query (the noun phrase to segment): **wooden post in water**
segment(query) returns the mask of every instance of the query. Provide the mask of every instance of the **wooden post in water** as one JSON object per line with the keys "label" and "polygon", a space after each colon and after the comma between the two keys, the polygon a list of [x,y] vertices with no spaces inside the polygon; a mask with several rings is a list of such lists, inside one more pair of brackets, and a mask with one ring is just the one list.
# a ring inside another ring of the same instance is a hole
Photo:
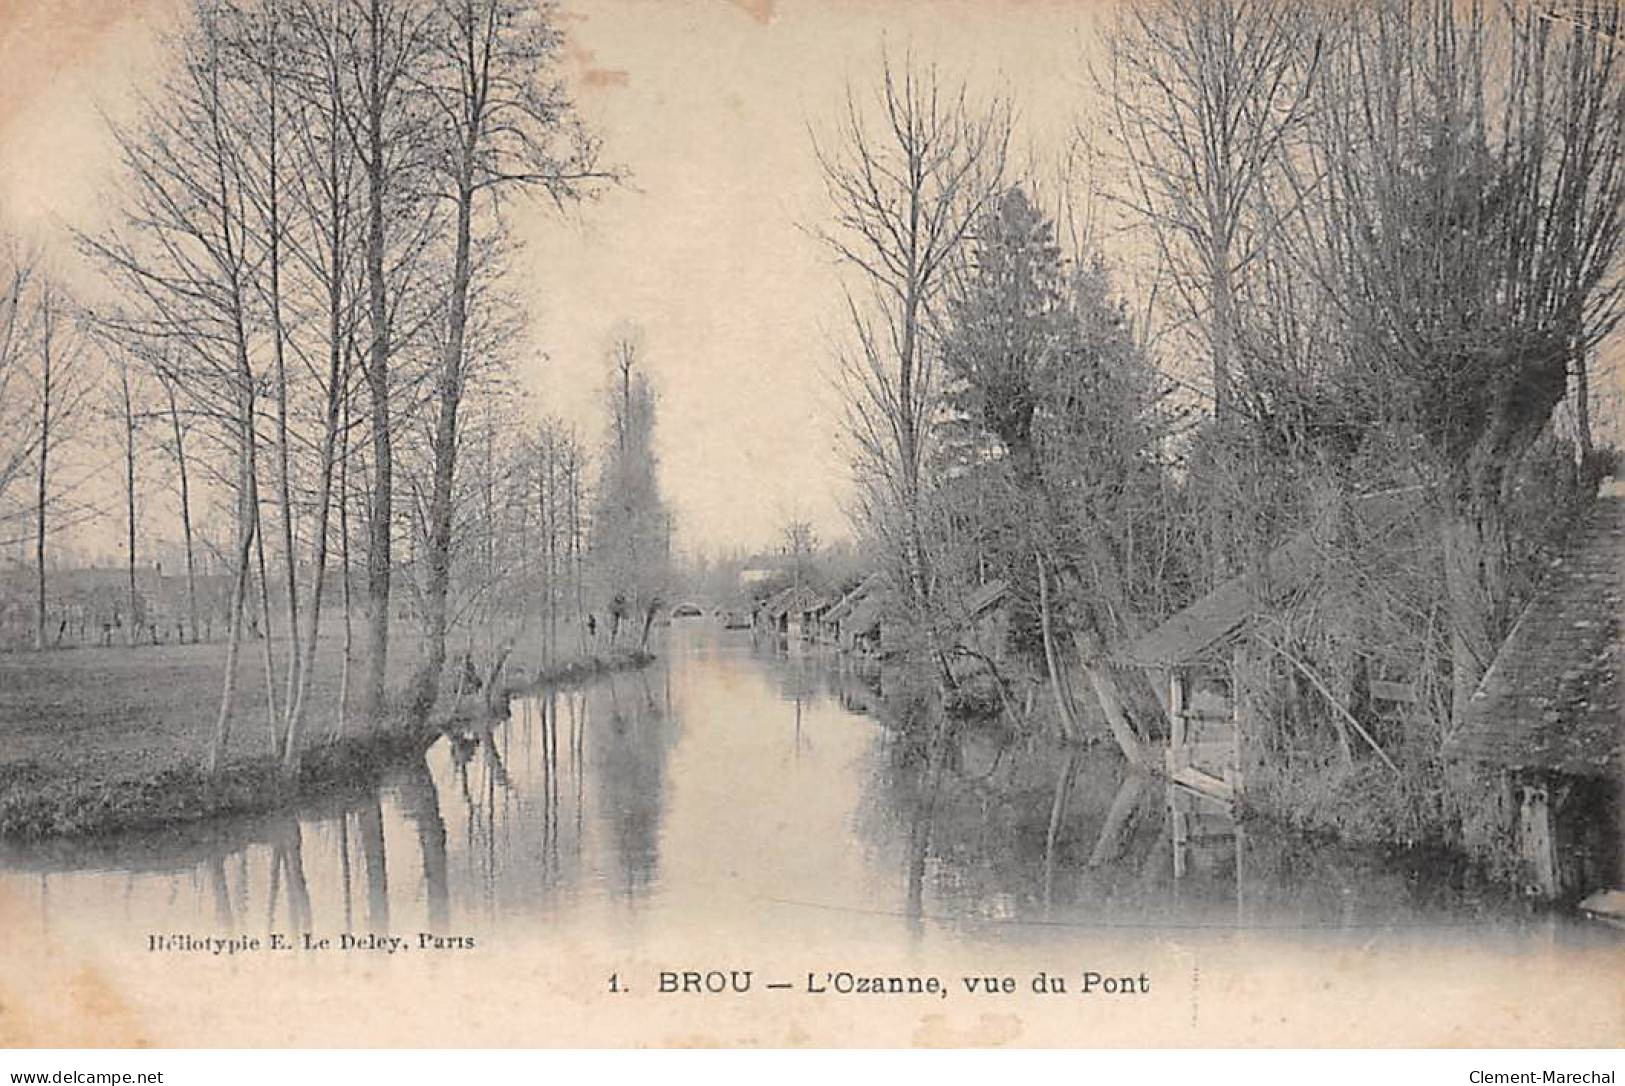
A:
{"label": "wooden post in water", "polygon": [[1226,776],[1236,797],[1242,793],[1249,759],[1261,734],[1262,721],[1258,704],[1258,694],[1268,686],[1261,673],[1266,664],[1265,659],[1249,640],[1244,639],[1237,643],[1232,656],[1232,679],[1231,698],[1234,746],[1231,766]]}
{"label": "wooden post in water", "polygon": [[1530,893],[1549,901],[1559,896],[1561,889],[1556,853],[1549,789],[1545,781],[1527,778],[1518,783],[1517,791],[1520,797],[1518,845],[1528,878]]}
{"label": "wooden post in water", "polygon": [[1174,876],[1176,880],[1182,879],[1186,873],[1187,828],[1181,800],[1183,798],[1180,787],[1171,783],[1167,786],[1166,795]]}
{"label": "wooden post in water", "polygon": [[1177,773],[1184,763],[1187,743],[1185,710],[1186,698],[1186,676],[1180,668],[1170,670],[1169,707],[1171,730],[1166,767],[1170,775]]}

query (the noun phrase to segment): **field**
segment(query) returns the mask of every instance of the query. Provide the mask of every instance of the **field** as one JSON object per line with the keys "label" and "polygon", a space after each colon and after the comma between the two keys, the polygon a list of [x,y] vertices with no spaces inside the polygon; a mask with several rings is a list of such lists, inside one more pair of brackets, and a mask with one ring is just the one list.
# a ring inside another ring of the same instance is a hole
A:
{"label": "field", "polygon": [[[281,793],[272,762],[263,641],[245,642],[228,752],[229,771],[213,787],[202,772],[217,716],[226,645],[219,643],[0,653],[0,838],[105,832],[271,806]],[[360,658],[352,663],[349,720],[340,737],[341,641],[324,637],[311,690],[305,733],[312,748],[300,785],[321,785],[371,770],[378,761],[433,735],[405,727],[371,732],[355,710],[362,668]],[[404,689],[419,658],[420,644],[403,636],[392,643],[389,682],[392,695]],[[571,676],[639,661],[627,655],[565,660],[557,670]],[[537,652],[519,649],[507,671],[509,687],[537,675]],[[277,706],[283,703],[285,644],[273,643]],[[454,682],[448,677],[436,717],[450,711]]]}
{"label": "field", "polygon": [[[0,768],[31,761],[82,780],[143,774],[200,760],[206,755],[219,706],[226,647],[222,642],[209,644],[98,648],[0,654]],[[229,753],[234,759],[269,754],[271,746],[262,642],[245,642]],[[310,696],[313,709],[306,723],[312,737],[337,731],[340,679],[339,644],[321,650]],[[392,679],[404,683],[415,657],[415,646],[404,646],[391,663]],[[278,644],[272,654],[278,674],[277,702],[282,705],[286,647]],[[361,671],[359,661],[352,665],[352,703]]]}

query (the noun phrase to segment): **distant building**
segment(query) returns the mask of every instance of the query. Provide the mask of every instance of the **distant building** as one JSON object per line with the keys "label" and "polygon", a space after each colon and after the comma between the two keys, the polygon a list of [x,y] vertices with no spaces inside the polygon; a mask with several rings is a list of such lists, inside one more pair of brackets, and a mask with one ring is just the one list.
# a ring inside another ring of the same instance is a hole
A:
{"label": "distant building", "polygon": [[759,632],[771,634],[781,637],[804,636],[824,605],[819,594],[807,587],[789,587],[758,602],[754,611],[755,625]]}
{"label": "distant building", "polygon": [[823,638],[846,652],[878,653],[880,647],[882,578],[872,574],[826,610],[820,618]]}

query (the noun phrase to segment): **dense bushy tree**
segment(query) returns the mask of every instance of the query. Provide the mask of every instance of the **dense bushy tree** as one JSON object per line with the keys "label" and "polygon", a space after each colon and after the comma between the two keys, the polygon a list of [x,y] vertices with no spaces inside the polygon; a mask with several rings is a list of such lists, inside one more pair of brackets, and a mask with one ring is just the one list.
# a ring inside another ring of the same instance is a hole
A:
{"label": "dense bushy tree", "polygon": [[1171,560],[1169,482],[1159,458],[1158,383],[1096,256],[1064,262],[1050,225],[1021,188],[1011,188],[980,221],[946,308],[940,347],[947,377],[946,400],[958,414],[943,498],[949,521],[970,522],[975,564],[970,570],[965,546],[958,547],[960,575],[980,580],[994,573],[1010,581],[1027,617],[1028,645],[1041,640],[1045,662],[1063,707],[1068,700],[1060,635],[1068,632],[1064,660],[1075,659],[1095,690],[1108,723],[1130,756],[1139,757],[1132,700],[1108,660],[1112,646],[1139,629],[1175,577],[1178,563]]}
{"label": "dense bushy tree", "polygon": [[591,518],[590,546],[600,599],[610,625],[608,636],[613,644],[629,622],[638,624],[640,645],[646,641],[655,612],[662,602],[670,576],[672,519],[659,492],[655,440],[657,398],[647,375],[641,368],[641,338],[634,333],[622,333],[612,347],[610,379],[604,390],[611,428],[603,451]]}
{"label": "dense bushy tree", "polygon": [[1310,203],[1315,265],[1340,315],[1350,384],[1365,387],[1371,415],[1407,446],[1437,514],[1451,635],[1454,713],[1460,715],[1512,620],[1514,601],[1506,510],[1525,456],[1546,431],[1572,384],[1583,390],[1589,356],[1619,320],[1621,215],[1625,208],[1625,80],[1621,76],[1619,4],[1588,7],[1585,21],[1546,18],[1534,9],[1387,1],[1366,4],[1329,68],[1313,146],[1325,189]]}

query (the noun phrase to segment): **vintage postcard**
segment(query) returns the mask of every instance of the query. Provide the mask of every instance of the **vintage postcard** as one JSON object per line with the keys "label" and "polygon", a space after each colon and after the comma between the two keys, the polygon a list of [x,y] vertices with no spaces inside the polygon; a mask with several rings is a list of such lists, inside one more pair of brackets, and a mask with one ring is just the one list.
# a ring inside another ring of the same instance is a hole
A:
{"label": "vintage postcard", "polygon": [[1625,874],[1621,870],[1621,332],[1625,303],[1625,44],[1621,0],[1075,0],[5,0],[0,35],[0,1045],[27,1047],[1614,1047],[1625,1035]]}

